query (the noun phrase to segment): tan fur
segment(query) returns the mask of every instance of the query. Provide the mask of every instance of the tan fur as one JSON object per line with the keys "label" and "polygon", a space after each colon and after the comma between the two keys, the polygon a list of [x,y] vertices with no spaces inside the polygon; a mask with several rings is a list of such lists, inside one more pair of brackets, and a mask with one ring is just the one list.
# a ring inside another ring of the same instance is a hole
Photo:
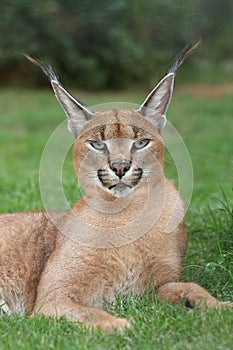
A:
{"label": "tan fur", "polygon": [[[31,315],[35,312],[50,316],[59,317],[63,315],[69,320],[95,327],[99,326],[102,330],[108,332],[115,328],[121,331],[130,324],[127,320],[113,317],[103,310],[106,302],[114,303],[116,295],[132,294],[139,295],[149,288],[156,288],[158,298],[162,301],[167,300],[173,303],[183,301],[198,307],[220,307],[225,305],[214,298],[206,291],[194,283],[181,283],[180,277],[186,246],[186,235],[183,205],[178,193],[171,182],[165,178],[163,170],[164,152],[163,140],[157,128],[138,111],[128,110],[111,110],[97,113],[82,127],[74,144],[73,153],[74,170],[79,181],[86,191],[85,196],[77,202],[70,213],[57,213],[33,212],[0,215],[0,301],[6,303],[1,312]],[[109,166],[115,162],[121,166],[130,163],[130,168],[123,177],[126,186],[110,189],[120,180]],[[136,141],[150,139],[149,145],[135,152],[132,151]],[[93,147],[102,147],[103,142],[108,148],[108,154],[92,148],[93,138],[97,143]],[[101,184],[98,178],[97,171],[101,167],[104,176]],[[166,84],[171,84],[171,73]],[[142,175],[138,169],[139,165],[143,170]],[[60,93],[57,86],[56,94]]]}

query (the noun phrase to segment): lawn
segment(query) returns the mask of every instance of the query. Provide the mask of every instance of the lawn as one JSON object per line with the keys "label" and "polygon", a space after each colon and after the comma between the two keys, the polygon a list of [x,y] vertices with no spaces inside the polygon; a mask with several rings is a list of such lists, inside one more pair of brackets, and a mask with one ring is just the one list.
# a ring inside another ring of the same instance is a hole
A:
{"label": "lawn", "polygon": [[[233,98],[228,90],[224,90],[224,94],[218,93],[213,94],[203,93],[202,89],[191,89],[177,88],[174,95],[167,117],[182,137],[191,157],[194,175],[194,186],[192,200],[187,212],[187,222],[189,242],[183,275],[184,280],[198,282],[221,300],[233,300],[233,224],[232,205],[233,199],[232,186],[233,182],[232,175],[233,150],[232,145],[233,123],[232,117],[233,107]],[[232,310],[188,311],[180,305],[172,306],[168,303],[162,304],[158,303],[155,296],[152,302],[146,294],[138,298],[129,297],[124,303],[120,299],[114,309],[108,309],[116,315],[134,320],[132,327],[123,334],[104,335],[99,332],[93,334],[62,319],[58,321],[36,317],[31,319],[9,318],[0,318],[0,349],[123,349],[225,349],[232,349],[233,343],[232,339],[233,323]],[[50,90],[36,91],[7,89],[0,92],[0,212],[10,212],[42,208],[38,178],[41,155],[49,136],[65,117],[62,111]],[[76,90],[75,96],[90,106],[106,102],[126,102],[139,103],[143,101],[147,92],[88,93]],[[68,154],[64,166],[64,184],[65,192],[72,205],[78,193],[73,174],[70,154]],[[166,162],[166,174],[176,182],[176,165],[167,151]]]}

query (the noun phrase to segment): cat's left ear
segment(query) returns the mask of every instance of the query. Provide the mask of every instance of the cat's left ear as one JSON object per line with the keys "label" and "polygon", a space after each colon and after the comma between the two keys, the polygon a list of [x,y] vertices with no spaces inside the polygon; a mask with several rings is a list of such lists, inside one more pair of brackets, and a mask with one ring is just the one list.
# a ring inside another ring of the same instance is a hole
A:
{"label": "cat's left ear", "polygon": [[165,76],[151,92],[143,103],[140,107],[138,111],[140,113],[154,125],[160,133],[162,129],[166,123],[166,112],[168,108],[172,96],[174,81],[174,77],[175,77],[174,73],[170,73]]}
{"label": "cat's left ear", "polygon": [[157,129],[159,134],[166,123],[166,112],[170,103],[172,95],[175,75],[178,69],[189,55],[193,53],[193,51],[199,47],[201,43],[201,39],[192,46],[185,46],[181,52],[175,57],[170,66],[165,76],[151,92],[143,103],[137,111],[146,117],[145,118],[152,122]]}

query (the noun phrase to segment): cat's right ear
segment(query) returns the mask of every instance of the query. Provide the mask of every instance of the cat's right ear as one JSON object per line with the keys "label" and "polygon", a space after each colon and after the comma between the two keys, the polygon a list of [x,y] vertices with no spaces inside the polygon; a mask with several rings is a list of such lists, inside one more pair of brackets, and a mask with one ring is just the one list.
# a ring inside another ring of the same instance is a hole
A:
{"label": "cat's right ear", "polygon": [[28,60],[35,65],[41,68],[42,70],[49,79],[57,99],[63,108],[67,116],[68,120],[68,127],[69,131],[73,133],[76,138],[79,132],[83,128],[86,123],[95,113],[78,101],[65,90],[62,86],[54,72],[51,66],[41,61],[35,59],[25,54],[25,56]]}

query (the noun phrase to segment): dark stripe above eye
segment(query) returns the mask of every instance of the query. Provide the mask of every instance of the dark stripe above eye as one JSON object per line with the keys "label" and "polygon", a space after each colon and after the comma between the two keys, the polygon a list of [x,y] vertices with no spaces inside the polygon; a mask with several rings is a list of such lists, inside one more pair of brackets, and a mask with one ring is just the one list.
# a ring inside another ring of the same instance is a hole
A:
{"label": "dark stripe above eye", "polygon": [[101,139],[104,140],[106,140],[105,133],[106,126],[104,125],[102,126],[101,126],[99,130]]}
{"label": "dark stripe above eye", "polygon": [[131,125],[131,127],[134,133],[134,138],[137,138],[140,132],[142,131],[141,128],[138,127],[134,125]]}

